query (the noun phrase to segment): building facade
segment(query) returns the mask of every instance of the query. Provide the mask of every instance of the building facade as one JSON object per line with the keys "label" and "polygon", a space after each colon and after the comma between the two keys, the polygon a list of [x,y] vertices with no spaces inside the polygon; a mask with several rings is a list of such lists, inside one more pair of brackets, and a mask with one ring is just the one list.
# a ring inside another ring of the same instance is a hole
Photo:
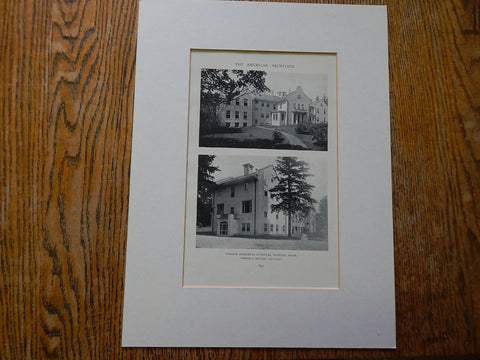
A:
{"label": "building facade", "polygon": [[[282,212],[277,213],[271,211],[271,205],[277,203],[270,193],[270,189],[276,185],[276,176],[273,164],[261,169],[254,170],[253,166],[247,163],[243,165],[244,169],[244,175],[225,179],[217,182],[213,198],[213,212],[212,231],[219,236],[284,236],[288,236],[288,216]],[[312,231],[311,222],[314,217],[309,217],[305,220],[293,213],[291,217],[292,235],[297,235],[307,231]]]}
{"label": "building facade", "polygon": [[252,126],[252,116],[253,100],[254,96],[248,94],[236,98],[226,105],[224,104],[220,105],[217,111],[217,115],[222,122],[227,127],[233,127],[238,128],[243,127]]}
{"label": "building facade", "polygon": [[315,124],[322,123],[327,123],[328,121],[328,101],[325,95],[321,98],[317,97],[315,101],[313,101],[310,107],[310,122]]}
{"label": "building facade", "polygon": [[220,122],[227,127],[233,127],[238,128],[259,125],[271,125],[275,126],[294,125],[307,122],[318,123],[327,121],[328,103],[325,96],[312,101],[304,92],[301,86],[297,86],[295,90],[289,93],[283,92],[278,92],[277,95],[265,94],[254,95],[250,94],[240,96],[229,103],[220,105],[217,109],[217,116]]}

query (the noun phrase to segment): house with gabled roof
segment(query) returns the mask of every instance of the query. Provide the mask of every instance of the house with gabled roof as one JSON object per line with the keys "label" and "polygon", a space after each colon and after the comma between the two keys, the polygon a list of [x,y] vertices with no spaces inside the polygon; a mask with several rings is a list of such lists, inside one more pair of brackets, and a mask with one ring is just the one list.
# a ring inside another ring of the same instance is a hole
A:
{"label": "house with gabled roof", "polygon": [[[212,231],[218,236],[244,236],[248,237],[261,236],[288,236],[288,216],[282,212],[277,213],[271,211],[271,205],[277,202],[268,191],[276,185],[277,179],[274,166],[270,165],[260,169],[255,169],[250,163],[243,164],[244,174],[236,177],[230,177],[217,181],[213,196],[213,212]],[[292,216],[292,234],[296,235],[308,230],[304,220],[299,216]]]}
{"label": "house with gabled roof", "polygon": [[219,121],[225,126],[239,128],[260,125],[271,125],[275,126],[290,125],[295,125],[307,122],[319,122],[326,121],[326,117],[322,117],[322,121],[313,121],[316,119],[312,115],[314,111],[312,106],[318,106],[317,112],[319,116],[321,111],[326,114],[328,105],[325,96],[317,102],[314,102],[307,96],[300,85],[295,90],[288,93],[280,90],[276,95],[266,93],[262,94],[248,94],[242,95],[234,99],[228,104],[222,104],[217,109],[217,116]]}

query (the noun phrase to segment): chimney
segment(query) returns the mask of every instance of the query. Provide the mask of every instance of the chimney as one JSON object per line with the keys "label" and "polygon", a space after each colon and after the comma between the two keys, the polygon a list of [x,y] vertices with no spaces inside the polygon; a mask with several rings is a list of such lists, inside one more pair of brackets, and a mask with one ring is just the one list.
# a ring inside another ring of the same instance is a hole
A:
{"label": "chimney", "polygon": [[243,164],[244,170],[244,175],[248,175],[254,167],[249,163],[245,163],[247,164]]}

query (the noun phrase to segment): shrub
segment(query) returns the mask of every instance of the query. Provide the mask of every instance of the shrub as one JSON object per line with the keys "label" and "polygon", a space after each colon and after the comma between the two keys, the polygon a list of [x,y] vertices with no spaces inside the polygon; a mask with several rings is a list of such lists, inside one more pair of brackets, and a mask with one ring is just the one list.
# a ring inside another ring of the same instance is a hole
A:
{"label": "shrub", "polygon": [[314,124],[306,123],[301,123],[296,126],[295,131],[298,134],[311,134],[313,133],[312,126]]}
{"label": "shrub", "polygon": [[280,131],[276,130],[275,130],[272,136],[272,140],[274,144],[278,144],[283,142],[285,138],[283,134]]}
{"label": "shrub", "polygon": [[317,124],[315,125],[320,125],[315,128],[313,135],[313,139],[317,145],[323,145],[327,143],[328,135],[328,128],[327,124]]}

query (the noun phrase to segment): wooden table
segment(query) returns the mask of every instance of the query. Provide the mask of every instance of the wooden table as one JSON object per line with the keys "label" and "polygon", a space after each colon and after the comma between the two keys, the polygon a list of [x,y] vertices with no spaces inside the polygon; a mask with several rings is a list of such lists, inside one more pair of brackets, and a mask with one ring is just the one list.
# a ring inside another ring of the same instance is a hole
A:
{"label": "wooden table", "polygon": [[480,0],[341,1],[345,3],[388,4],[390,72],[397,327],[398,350],[225,349],[121,349],[121,333],[126,243],[138,1],[112,0],[5,0],[0,2],[0,108],[2,125],[0,135],[0,359],[78,359],[241,358],[258,359],[367,358],[464,354],[480,354]]}

